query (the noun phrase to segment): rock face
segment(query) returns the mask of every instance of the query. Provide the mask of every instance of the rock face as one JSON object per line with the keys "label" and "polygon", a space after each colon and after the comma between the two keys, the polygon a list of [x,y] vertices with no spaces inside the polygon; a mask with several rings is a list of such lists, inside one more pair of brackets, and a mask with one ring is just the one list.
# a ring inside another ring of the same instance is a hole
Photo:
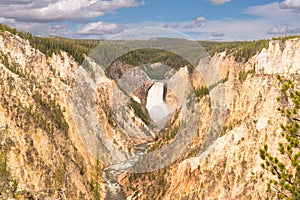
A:
{"label": "rock face", "polygon": [[1,199],[15,198],[24,199],[94,199],[94,192],[91,187],[95,180],[95,159],[88,154],[76,132],[72,115],[71,90],[78,64],[66,52],[61,52],[48,58],[43,54],[30,46],[29,42],[7,32],[0,32],[0,89],[1,93],[0,100],[0,123],[1,151],[0,155]]}
{"label": "rock face", "polygon": [[272,74],[281,73],[279,74],[295,73],[299,72],[300,58],[300,38],[294,38],[296,39],[291,39],[283,43],[280,41],[271,41],[268,49],[265,49],[256,57],[255,62],[257,64],[256,68],[260,73],[267,74]]}

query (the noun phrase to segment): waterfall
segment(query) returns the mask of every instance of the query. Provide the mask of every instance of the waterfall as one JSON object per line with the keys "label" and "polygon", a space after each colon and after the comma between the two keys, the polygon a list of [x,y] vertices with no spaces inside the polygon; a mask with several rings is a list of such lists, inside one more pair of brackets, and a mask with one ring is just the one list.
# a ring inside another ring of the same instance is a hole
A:
{"label": "waterfall", "polygon": [[162,127],[164,124],[166,120],[166,118],[171,112],[171,111],[168,107],[168,106],[164,101],[164,83],[159,81],[154,83],[148,92],[147,100],[146,104],[146,108],[148,111],[151,119],[160,127]]}

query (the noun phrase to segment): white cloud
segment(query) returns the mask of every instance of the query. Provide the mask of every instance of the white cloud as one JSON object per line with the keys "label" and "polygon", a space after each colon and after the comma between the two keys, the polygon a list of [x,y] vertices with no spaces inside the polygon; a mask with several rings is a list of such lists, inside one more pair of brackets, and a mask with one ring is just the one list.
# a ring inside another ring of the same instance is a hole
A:
{"label": "white cloud", "polygon": [[198,28],[203,26],[205,21],[207,20],[203,17],[198,17],[196,20],[189,22],[183,26],[186,28]]}
{"label": "white cloud", "polygon": [[7,5],[22,4],[28,4],[32,2],[32,0],[9,0],[11,1],[4,0],[0,0],[0,5],[7,4]]}
{"label": "white cloud", "polygon": [[[206,26],[200,31],[206,33],[206,39],[212,39],[210,38],[217,39],[215,38],[226,40],[252,40],[266,37],[266,31],[267,33],[266,27],[268,26],[268,22],[264,20],[258,19],[247,20],[239,19],[224,19],[226,20],[221,20],[207,21]],[[215,36],[220,36],[218,37]]]}
{"label": "white cloud", "polygon": [[277,25],[275,26],[274,26],[270,29],[268,30],[268,34],[284,34],[288,33],[288,30],[287,25]]}
{"label": "white cloud", "polygon": [[2,4],[0,8],[0,17],[12,19],[19,22],[40,22],[38,23],[57,22],[68,20],[86,18],[93,18],[101,16],[105,14],[121,8],[134,7],[143,4],[143,1],[139,2],[135,0],[113,0],[109,1],[99,0],[45,0],[44,1],[38,0],[13,0],[12,3],[6,4],[7,0],[0,0],[0,4]]}
{"label": "white cloud", "polygon": [[244,10],[244,13],[247,14],[255,16],[258,16],[269,20],[270,21],[280,23],[285,23],[290,21],[294,21],[298,19],[299,18],[299,14],[291,11],[287,9],[283,9],[281,8],[279,3],[277,2],[273,2],[275,3],[265,4],[267,5],[256,6],[250,7]]}
{"label": "white cloud", "polygon": [[293,34],[300,33],[300,28],[291,27],[285,24],[281,25],[276,25],[272,27],[272,28],[268,30],[268,34],[277,34],[275,35],[281,34],[279,35],[286,34]]}
{"label": "white cloud", "polygon": [[[194,21],[176,22],[171,23],[159,22],[149,22],[145,23],[145,22],[138,24],[126,24],[127,29],[130,29],[146,27],[162,27],[175,29],[175,30],[180,32],[185,33],[191,36],[195,39],[216,40],[252,40],[262,38],[271,37],[267,34],[268,28],[272,26],[266,20],[258,19],[247,20],[239,19],[226,19],[222,20],[206,20],[204,25],[200,27],[191,27],[185,26],[190,23]],[[224,35],[221,38],[221,33]],[[219,35],[219,38],[214,36]]]}
{"label": "white cloud", "polygon": [[[299,33],[299,14],[287,9],[282,9],[279,2],[273,3],[259,6],[249,7],[242,12],[250,17],[246,19],[231,19],[209,20],[203,17],[200,17],[191,21],[178,21],[172,22],[154,21],[150,21],[133,24],[126,24],[125,29],[130,29],[148,27],[162,27],[174,29],[181,32],[186,33],[195,39],[216,40],[252,40],[272,37],[281,35]],[[287,26],[287,33],[284,32],[284,27],[279,27],[286,24]]]}
{"label": "white cloud", "polygon": [[199,17],[196,19],[196,23],[197,22],[201,23],[206,21],[206,18],[204,17]]}
{"label": "white cloud", "polygon": [[121,28],[117,25],[113,23],[108,24],[104,24],[106,23],[99,21],[101,22],[90,23],[86,25],[81,29],[77,31],[78,34],[83,35],[103,35],[114,34],[118,33],[122,31],[122,28]]}
{"label": "white cloud", "polygon": [[[24,31],[29,31],[35,34],[42,35],[57,35],[66,37],[81,38],[104,38],[111,34],[118,33],[124,30],[147,27],[162,27],[174,29],[192,36],[196,39],[225,40],[251,40],[263,38],[268,38],[288,34],[300,33],[299,13],[293,12],[296,8],[286,9],[282,9],[282,4],[276,2],[264,5],[249,7],[242,12],[250,17],[246,19],[231,19],[209,20],[203,17],[198,17],[197,19],[189,21],[176,21],[172,22],[154,21],[145,21],[140,23],[119,25],[114,23],[97,22],[89,23],[89,17],[100,15],[110,12],[112,12],[116,9],[126,6],[132,6],[141,5],[143,1],[139,3],[135,0],[122,0],[102,1],[96,0],[92,1],[84,0],[73,1],[69,11],[64,2],[68,2],[69,7],[71,0],[45,0],[41,1],[35,0],[11,0],[15,3],[12,7],[19,7],[23,8],[9,13],[16,16],[13,18],[3,17],[4,7],[8,8],[9,6],[2,3],[8,0],[0,0],[0,22],[10,25]],[[66,22],[52,23],[50,22],[64,20],[69,19],[80,23],[70,24]],[[25,7],[29,7],[28,12],[33,12],[32,9],[37,9],[40,13],[26,14],[20,14],[21,11],[27,13]],[[48,15],[50,20],[44,20]],[[51,9],[50,3],[54,7]],[[35,21],[29,23],[26,21]],[[89,4],[84,5],[87,1]],[[22,15],[23,19],[19,19]]]}
{"label": "white cloud", "polygon": [[208,0],[214,5],[220,5],[231,1],[232,0]]}
{"label": "white cloud", "polygon": [[[198,17],[197,19],[192,21],[178,22],[172,22],[166,23],[162,26],[165,28],[176,28],[174,29],[181,28],[188,28],[186,29],[193,28],[198,28],[203,27],[206,20],[206,18],[204,17]],[[158,24],[161,25],[160,21]]]}
{"label": "white cloud", "polygon": [[296,11],[300,11],[300,1],[298,0],[287,0],[283,1],[281,4],[280,2],[280,7],[286,9],[292,9]]}
{"label": "white cloud", "polygon": [[225,36],[225,32],[224,34],[222,31],[219,31],[211,33],[211,36],[214,37],[221,37]]}
{"label": "white cloud", "polygon": [[118,9],[144,5],[144,0],[0,0],[0,23],[4,23],[21,31],[30,32],[36,35],[46,36],[53,35],[76,38],[77,37],[93,37],[92,34],[97,35],[112,33],[117,33],[123,30],[115,24],[98,23],[96,28],[94,23],[88,24],[83,28],[81,24],[85,24],[90,22],[94,18],[99,17],[107,13],[111,13]]}
{"label": "white cloud", "polygon": [[18,22],[18,23],[13,20],[14,19],[1,18],[0,16],[0,23],[9,25],[10,26],[14,28],[17,28],[19,31],[30,32],[35,35],[44,36],[51,36],[49,35],[75,38],[77,37],[74,30],[66,23],[61,23],[54,25],[50,23],[27,23],[21,22],[23,23]]}

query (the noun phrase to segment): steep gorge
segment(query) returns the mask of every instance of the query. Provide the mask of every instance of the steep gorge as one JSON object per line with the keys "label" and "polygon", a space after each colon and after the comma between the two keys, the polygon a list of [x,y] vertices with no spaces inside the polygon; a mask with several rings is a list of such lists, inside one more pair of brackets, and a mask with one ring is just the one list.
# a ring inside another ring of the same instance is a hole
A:
{"label": "steep gorge", "polygon": [[[0,68],[0,134],[1,140],[0,175],[5,191],[1,191],[1,199],[12,197],[22,199],[34,198],[41,199],[103,199],[108,190],[100,176],[104,167],[100,157],[91,154],[77,130],[73,115],[72,92],[79,65],[70,55],[63,51],[48,57],[30,45],[28,41],[8,32],[0,32],[0,49],[1,53]],[[300,66],[300,38],[284,41],[270,41],[269,49],[264,49],[245,63],[237,63],[234,57],[223,52],[215,55],[212,60],[225,82],[221,84],[225,90],[226,121],[220,137],[208,144],[206,148],[202,148],[212,117],[211,98],[208,94],[200,98],[196,106],[199,111],[199,125],[197,134],[183,156],[170,166],[153,172],[145,173],[122,173],[117,178],[127,199],[260,199],[266,197],[266,178],[262,174],[258,149],[265,143],[272,144],[268,147],[275,152],[277,148],[277,141],[281,138],[279,125],[284,119],[276,109],[281,106],[275,99],[280,95],[275,74],[293,74],[297,82]],[[110,109],[113,90],[120,75],[127,71],[131,66],[124,65],[118,76],[112,77],[107,74],[103,74],[96,93],[98,121],[103,128],[106,139],[111,142],[112,149],[121,153],[123,161],[138,152],[135,145],[147,141],[138,138],[134,138],[122,131],[113,120]],[[196,89],[204,85],[203,77],[196,73],[189,75],[187,68],[181,68],[178,73],[185,77]],[[149,150],[164,146],[173,139],[175,133],[170,131],[153,138],[156,142],[149,144]],[[146,123],[134,112],[133,105],[125,116],[132,118],[135,123],[142,127]],[[135,95],[145,104],[145,95],[153,83],[148,82],[141,91],[136,91]],[[176,129],[176,115],[171,121],[170,130]],[[167,93],[167,99],[175,104],[171,93]],[[112,73],[119,72],[118,68],[112,67]],[[122,65],[120,62],[113,65]],[[9,175],[9,180],[4,179]]]}
{"label": "steep gorge", "polygon": [[[275,198],[266,194],[266,179],[267,175],[263,175],[263,171],[260,166],[261,161],[257,150],[266,143],[270,144],[269,149],[275,153],[278,147],[277,142],[281,137],[280,123],[284,121],[283,116],[277,110],[281,105],[277,102],[276,97],[280,96],[279,84],[276,78],[277,73],[293,76],[295,81],[299,81],[298,75],[300,68],[300,38],[288,40],[284,43],[280,41],[270,41],[269,48],[263,50],[243,64],[235,62],[235,58],[222,53],[215,55],[212,60],[224,78],[228,72],[228,80],[224,83],[226,107],[227,111],[226,120],[221,136],[215,141],[203,152],[199,151],[203,143],[204,135],[209,125],[211,114],[209,96],[205,96],[199,101],[200,119],[199,132],[187,151],[185,156],[169,167],[154,172],[142,174],[128,174],[121,182],[129,199],[250,199]],[[192,81],[200,87],[204,82],[199,80],[199,76],[195,75],[198,79]]]}

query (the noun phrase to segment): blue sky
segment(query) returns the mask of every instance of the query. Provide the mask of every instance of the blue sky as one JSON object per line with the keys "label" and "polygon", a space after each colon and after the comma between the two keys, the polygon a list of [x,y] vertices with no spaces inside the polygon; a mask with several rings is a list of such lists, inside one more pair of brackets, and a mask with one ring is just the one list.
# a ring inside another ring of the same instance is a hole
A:
{"label": "blue sky", "polygon": [[171,0],[90,0],[0,0],[0,22],[34,34],[45,36],[53,35],[76,38],[106,38],[119,33],[133,29],[148,27],[162,27],[175,30],[186,34],[195,39],[212,40],[217,40],[221,41],[230,40],[247,40],[277,37],[283,35],[300,34],[300,0],[283,0],[279,1],[267,0]]}
{"label": "blue sky", "polygon": [[167,22],[178,21],[186,21],[193,20],[200,16],[204,16],[211,20],[215,20],[225,18],[244,18],[249,16],[243,14],[242,11],[248,7],[257,5],[261,5],[274,2],[275,1],[269,0],[265,0],[247,1],[232,1],[229,5],[229,3],[217,6],[212,5],[211,3],[205,0],[163,0],[154,0],[150,1],[146,1],[144,6],[126,9],[120,9],[118,12],[104,16],[103,19],[110,22],[125,23],[136,23],[144,21],[163,21]]}

